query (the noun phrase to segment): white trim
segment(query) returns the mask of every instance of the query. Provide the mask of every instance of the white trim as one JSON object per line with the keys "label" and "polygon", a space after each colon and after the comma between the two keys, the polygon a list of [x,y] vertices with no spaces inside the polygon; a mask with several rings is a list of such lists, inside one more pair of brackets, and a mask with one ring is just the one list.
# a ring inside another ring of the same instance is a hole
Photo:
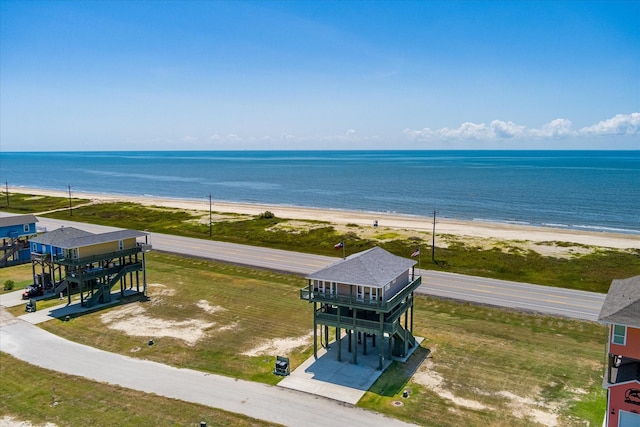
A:
{"label": "white trim", "polygon": [[[613,324],[611,328],[611,343],[617,345],[626,346],[627,330],[627,326],[618,324]],[[615,332],[616,327],[620,327],[625,329],[622,335]],[[615,338],[619,338],[622,337],[622,342],[617,342]]]}

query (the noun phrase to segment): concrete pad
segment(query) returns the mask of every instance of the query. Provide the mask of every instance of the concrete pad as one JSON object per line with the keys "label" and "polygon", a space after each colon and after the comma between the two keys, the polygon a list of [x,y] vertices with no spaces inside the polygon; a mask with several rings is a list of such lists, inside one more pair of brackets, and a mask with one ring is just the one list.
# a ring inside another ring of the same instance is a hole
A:
{"label": "concrete pad", "polygon": [[332,342],[329,349],[319,349],[317,353],[318,358],[311,357],[277,384],[279,386],[329,398],[352,405],[356,404],[390,364],[392,360],[405,361],[421,342],[423,338],[416,338],[417,345],[410,349],[409,354],[403,359],[395,358],[391,360],[387,359],[386,352],[388,345],[388,338],[384,339],[383,349],[386,357],[383,362],[383,370],[379,370],[379,339],[376,347],[372,347],[372,338],[367,338],[367,355],[362,354],[363,348],[362,344],[357,344],[357,364],[352,364],[352,353],[348,351],[348,338],[344,336],[341,343],[342,353],[342,361],[337,361],[337,342]]}

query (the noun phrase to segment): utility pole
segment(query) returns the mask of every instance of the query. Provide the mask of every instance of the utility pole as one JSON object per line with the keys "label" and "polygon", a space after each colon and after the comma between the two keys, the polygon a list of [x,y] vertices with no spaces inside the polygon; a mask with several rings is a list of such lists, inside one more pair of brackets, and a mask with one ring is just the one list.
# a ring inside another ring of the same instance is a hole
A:
{"label": "utility pole", "polygon": [[9,182],[5,181],[6,197],[7,207],[9,207],[9,198],[8,183]]}
{"label": "utility pole", "polygon": [[209,194],[209,233],[210,239],[212,236],[212,196],[213,195]]}
{"label": "utility pole", "polygon": [[433,214],[433,222],[432,241],[432,259],[435,263],[435,237],[436,231],[435,233],[436,225],[436,216],[437,210],[434,209]]}
{"label": "utility pole", "polygon": [[69,203],[69,208],[70,216],[72,216],[72,204],[71,191],[71,187],[72,186],[68,185]]}

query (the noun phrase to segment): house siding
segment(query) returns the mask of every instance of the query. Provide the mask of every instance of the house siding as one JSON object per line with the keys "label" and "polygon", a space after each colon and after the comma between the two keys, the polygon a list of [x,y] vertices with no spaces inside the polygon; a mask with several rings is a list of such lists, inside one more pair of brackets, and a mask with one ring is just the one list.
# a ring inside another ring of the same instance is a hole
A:
{"label": "house siding", "polygon": [[620,411],[625,411],[635,413],[640,413],[640,402],[633,398],[631,399],[626,398],[627,393],[631,390],[636,390],[640,391],[640,381],[629,381],[631,382],[622,383],[611,386],[608,391],[608,396],[607,427],[619,427],[619,415]]}
{"label": "house siding", "polygon": [[611,354],[620,355],[640,360],[640,328],[626,327],[626,344],[622,345],[616,344],[612,342],[613,336],[613,325],[610,325],[609,330],[609,338],[610,352]]}

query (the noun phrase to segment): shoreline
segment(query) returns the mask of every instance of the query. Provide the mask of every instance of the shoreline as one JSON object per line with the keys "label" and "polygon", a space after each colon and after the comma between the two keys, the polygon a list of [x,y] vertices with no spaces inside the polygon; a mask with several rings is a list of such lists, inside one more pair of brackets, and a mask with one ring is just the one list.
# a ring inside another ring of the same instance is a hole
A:
{"label": "shoreline", "polygon": [[[508,223],[461,220],[446,218],[436,218],[436,233],[440,235],[448,234],[461,237],[534,242],[567,242],[584,245],[620,249],[640,249],[640,236],[633,234],[627,234],[602,231],[592,231]],[[257,215],[268,210],[274,213],[277,217],[298,220],[319,220],[339,225],[354,224],[373,227],[374,221],[378,221],[378,228],[406,229],[432,233],[433,227],[433,218],[425,216],[417,216],[389,213],[379,213],[277,205],[225,202],[219,202],[214,200],[211,208],[215,212]],[[209,200],[196,200],[149,196],[137,196],[80,192],[72,192],[72,197],[98,201],[121,202],[130,202],[148,206],[155,206],[209,212]],[[39,196],[69,197],[66,191],[19,187],[9,187],[9,192]]]}

